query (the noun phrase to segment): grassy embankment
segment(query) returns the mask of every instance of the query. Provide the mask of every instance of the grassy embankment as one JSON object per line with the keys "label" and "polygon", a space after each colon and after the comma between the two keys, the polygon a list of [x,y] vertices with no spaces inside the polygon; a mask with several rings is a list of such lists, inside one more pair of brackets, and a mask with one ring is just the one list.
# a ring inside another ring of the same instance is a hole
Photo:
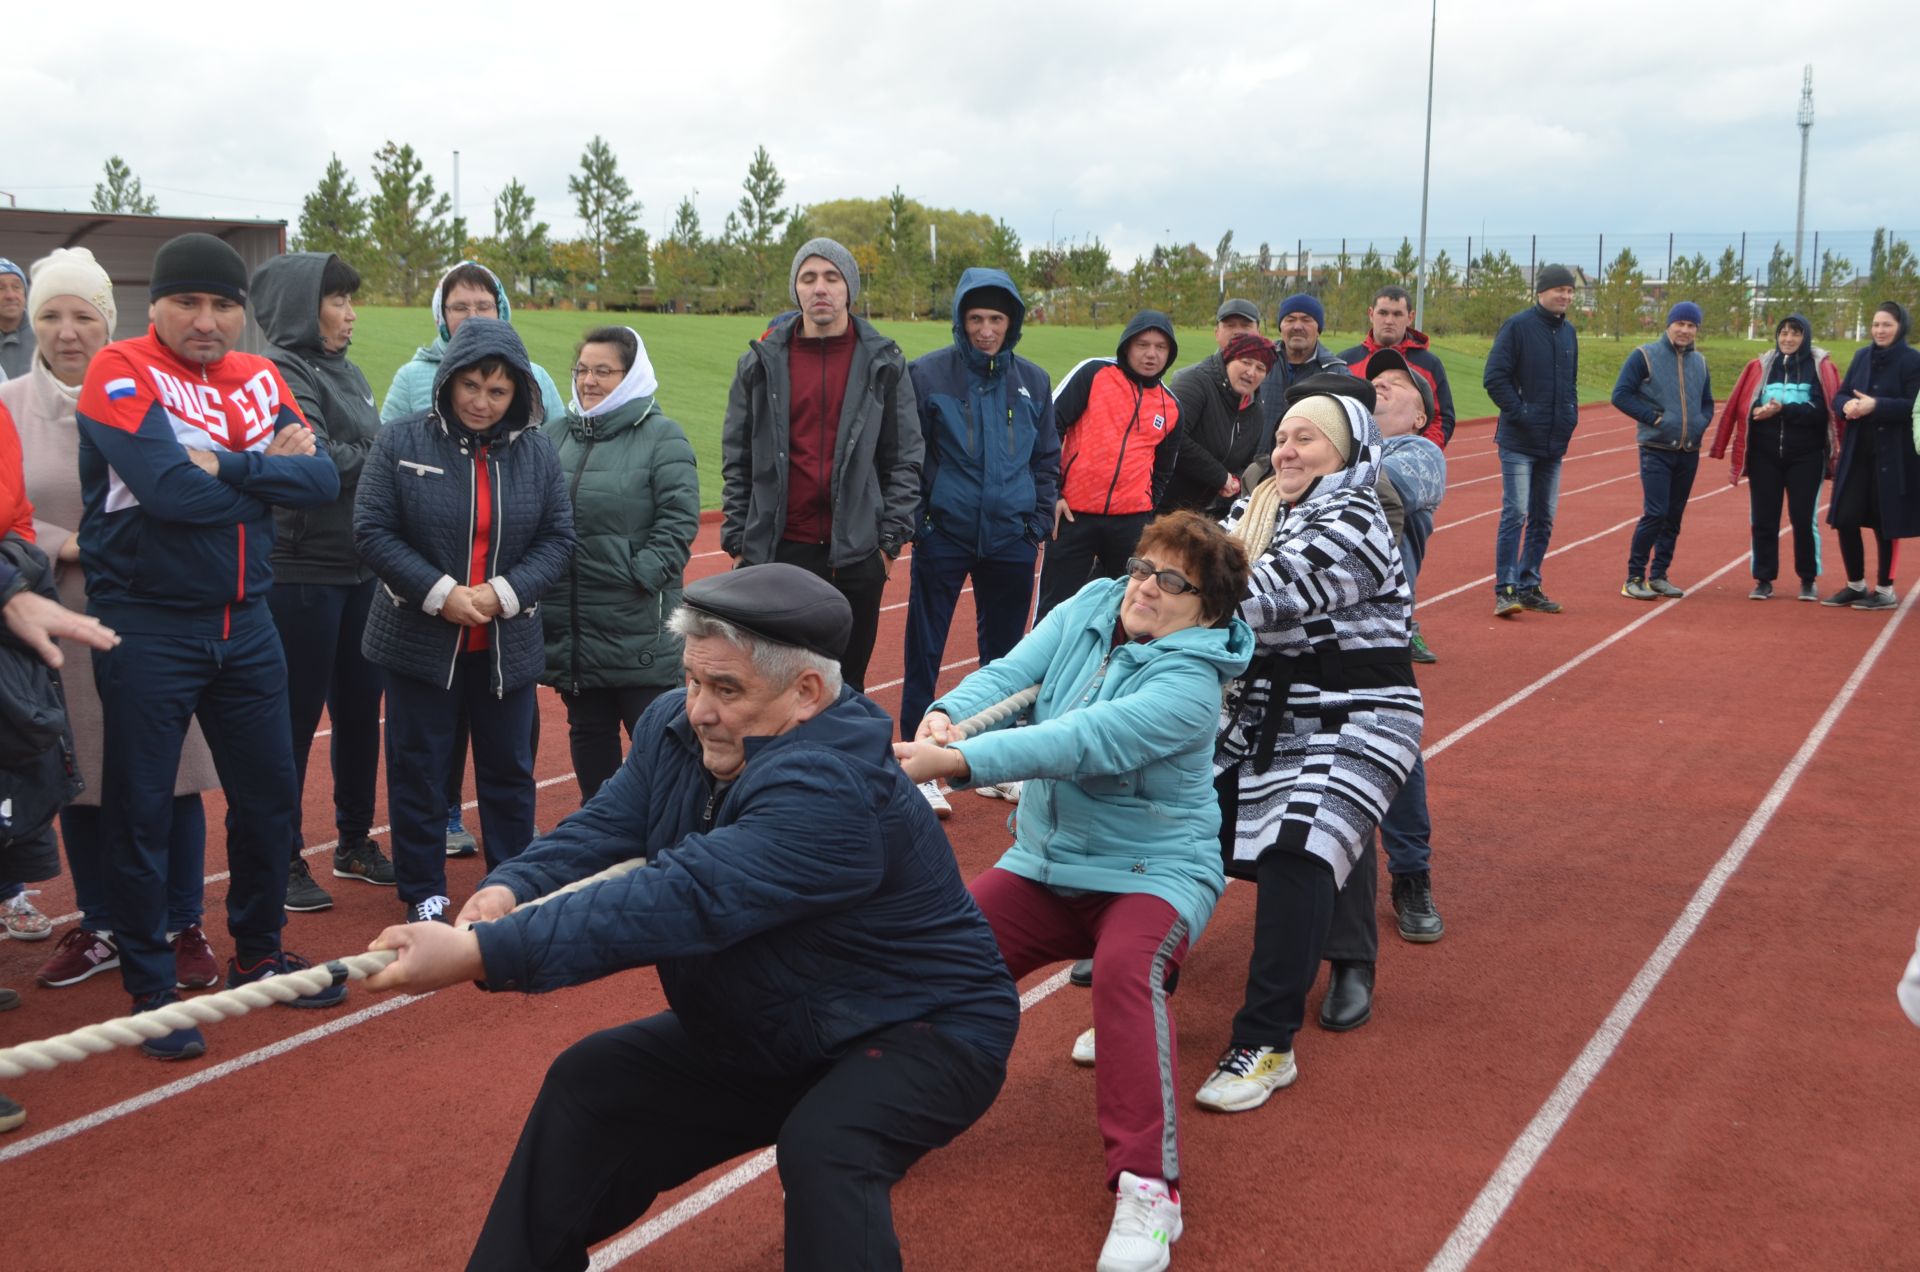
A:
{"label": "grassy embankment", "polygon": [[[639,313],[610,316],[640,333],[661,382],[660,403],[688,432],[700,464],[703,506],[716,508],[719,497],[719,432],[728,388],[739,356],[766,325],[762,316],[662,315]],[[396,369],[433,335],[426,310],[371,306],[360,309],[352,355],[382,399]],[[581,312],[522,311],[513,319],[533,358],[548,370],[566,396],[576,340],[604,316]],[[1083,358],[1112,355],[1119,329],[1035,326],[1026,329],[1018,350],[1058,379]],[[1436,341],[1435,349],[1447,367],[1459,418],[1468,419],[1495,413],[1479,381],[1490,338],[1464,336]],[[1582,402],[1606,400],[1620,365],[1635,342],[1583,338],[1580,383]],[[1715,385],[1724,394],[1746,361],[1768,346],[1765,342],[1719,341],[1704,345]],[[880,329],[897,340],[909,359],[949,343],[951,329],[935,322],[880,322]],[[1180,366],[1195,362],[1213,350],[1211,329],[1179,330]],[[1329,333],[1325,343],[1336,352],[1359,341],[1353,333]]]}

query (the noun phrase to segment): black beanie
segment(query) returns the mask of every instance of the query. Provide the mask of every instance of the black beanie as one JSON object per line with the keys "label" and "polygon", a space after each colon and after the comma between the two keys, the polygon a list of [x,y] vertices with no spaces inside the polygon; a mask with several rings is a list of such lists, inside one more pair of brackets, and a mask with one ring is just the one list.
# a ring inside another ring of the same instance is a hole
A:
{"label": "black beanie", "polygon": [[1564,265],[1551,264],[1540,268],[1536,275],[1535,284],[1536,294],[1553,288],[1576,285],[1576,280],[1572,271]]}
{"label": "black beanie", "polygon": [[188,233],[169,240],[156,252],[149,291],[151,300],[178,293],[206,293],[224,297],[245,304],[248,293],[248,274],[244,261],[230,245],[218,238],[204,233]]}
{"label": "black beanie", "polygon": [[1021,307],[1010,291],[997,285],[987,285],[973,288],[963,295],[961,308],[963,316],[966,311],[974,309],[984,309],[999,313],[1011,318],[1020,313]]}

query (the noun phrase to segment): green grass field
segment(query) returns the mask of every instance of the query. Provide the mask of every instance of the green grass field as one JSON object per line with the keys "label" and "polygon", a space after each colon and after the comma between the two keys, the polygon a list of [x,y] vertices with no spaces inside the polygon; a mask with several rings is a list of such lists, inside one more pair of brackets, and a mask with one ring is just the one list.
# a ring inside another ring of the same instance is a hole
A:
{"label": "green grass field", "polygon": [[[719,506],[719,437],[728,388],[740,354],[764,330],[766,317],[522,311],[513,320],[534,359],[549,371],[565,397],[577,339],[604,317],[632,326],[645,342],[661,384],[659,403],[688,431],[701,469],[703,506]],[[433,335],[426,310],[371,306],[361,308],[351,355],[382,399],[396,369]],[[1018,350],[1058,379],[1084,358],[1113,355],[1120,327],[1093,328],[1038,326],[1026,327]],[[1459,419],[1470,419],[1495,413],[1481,386],[1481,370],[1491,338],[1464,336],[1439,340],[1433,346],[1447,368]],[[1583,338],[1580,381],[1582,402],[1606,401],[1622,361],[1637,342]],[[1719,341],[1704,346],[1715,386],[1724,394],[1747,361],[1769,346],[1767,342]],[[881,322],[876,325],[899,343],[909,359],[947,344],[951,328],[932,322]],[[1182,366],[1199,360],[1213,350],[1211,328],[1178,330]],[[1359,342],[1355,333],[1328,333],[1325,344],[1336,352]]]}

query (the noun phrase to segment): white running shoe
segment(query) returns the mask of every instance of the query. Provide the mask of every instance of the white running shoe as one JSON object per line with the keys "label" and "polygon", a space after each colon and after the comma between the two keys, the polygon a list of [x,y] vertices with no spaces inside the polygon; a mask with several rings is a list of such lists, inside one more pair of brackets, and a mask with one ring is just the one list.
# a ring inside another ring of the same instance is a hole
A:
{"label": "white running shoe", "polygon": [[1011,781],[994,784],[983,785],[976,788],[976,793],[982,797],[1003,800],[1016,804],[1020,801],[1022,781]]}
{"label": "white running shoe", "polygon": [[1235,1112],[1253,1109],[1264,1103],[1274,1091],[1290,1085],[1298,1078],[1293,1052],[1280,1052],[1269,1046],[1249,1047],[1229,1046],[1219,1059],[1216,1068],[1196,1094],[1196,1102],[1202,1107],[1221,1112]]}
{"label": "white running shoe", "polygon": [[1115,1214],[1097,1265],[1097,1272],[1161,1272],[1170,1265],[1170,1245],[1183,1234],[1180,1200],[1163,1180],[1139,1178],[1130,1172],[1122,1171],[1117,1185]]}
{"label": "white running shoe", "polygon": [[1089,1028],[1077,1037],[1071,1052],[1071,1060],[1077,1065],[1084,1067],[1093,1067],[1095,1063],[1095,1029]]}
{"label": "white running shoe", "polygon": [[930,780],[919,783],[918,789],[938,818],[943,821],[951,817],[952,807],[941,790],[938,780]]}

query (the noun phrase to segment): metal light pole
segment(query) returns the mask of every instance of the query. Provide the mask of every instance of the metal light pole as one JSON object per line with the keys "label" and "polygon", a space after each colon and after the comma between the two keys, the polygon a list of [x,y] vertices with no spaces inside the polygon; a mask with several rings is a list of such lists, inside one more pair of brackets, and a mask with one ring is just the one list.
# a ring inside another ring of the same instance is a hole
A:
{"label": "metal light pole", "polygon": [[1432,0],[1430,22],[1429,75],[1423,168],[1416,297],[1414,315],[1415,327],[1424,329],[1424,300],[1427,276],[1427,228],[1430,176],[1435,48],[1437,37],[1437,0]]}
{"label": "metal light pole", "polygon": [[1803,88],[1797,122],[1801,133],[1802,142],[1800,163],[1794,258],[1796,267],[1804,278],[1811,279],[1812,273],[1802,255],[1809,154],[1810,133],[1814,120],[1811,64],[1806,64],[1803,75]]}

